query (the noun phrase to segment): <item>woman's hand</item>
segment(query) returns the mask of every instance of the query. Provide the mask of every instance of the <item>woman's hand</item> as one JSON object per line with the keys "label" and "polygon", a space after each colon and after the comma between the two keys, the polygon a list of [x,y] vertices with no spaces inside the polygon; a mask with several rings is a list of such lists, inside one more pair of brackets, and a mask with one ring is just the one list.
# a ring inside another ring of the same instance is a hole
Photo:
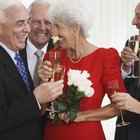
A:
{"label": "woman's hand", "polygon": [[[60,113],[59,115],[60,119],[66,122],[67,123],[71,122],[70,121],[69,113]],[[77,115],[76,120],[75,118],[74,122],[78,122],[85,121],[85,119],[86,121],[85,116],[83,112],[78,112]]]}
{"label": "woman's hand", "polygon": [[116,93],[112,95],[112,101],[116,103],[116,105],[119,109],[123,109],[131,112],[136,112],[134,113],[140,114],[140,102],[131,96],[130,94],[126,93]]}
{"label": "woman's hand", "polygon": [[52,78],[53,71],[51,67],[51,63],[50,62],[46,60],[47,61],[42,62],[39,66],[38,70],[39,76],[41,79],[43,83],[48,82],[49,79]]}
{"label": "woman's hand", "polygon": [[59,116],[59,118],[65,122],[65,123],[69,123],[70,122],[69,113],[60,113]]}
{"label": "woman's hand", "polygon": [[73,121],[75,122],[79,122],[86,121],[86,119],[84,113],[85,112],[78,112],[77,114],[77,118]]}

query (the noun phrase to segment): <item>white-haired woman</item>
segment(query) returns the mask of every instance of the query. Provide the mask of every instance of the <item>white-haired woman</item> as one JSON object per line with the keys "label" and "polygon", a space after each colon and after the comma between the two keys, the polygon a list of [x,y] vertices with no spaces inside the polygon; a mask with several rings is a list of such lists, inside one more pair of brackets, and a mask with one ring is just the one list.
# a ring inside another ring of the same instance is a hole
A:
{"label": "white-haired woman", "polygon": [[[89,98],[84,98],[80,101],[81,105],[79,112],[77,113],[77,117],[73,122],[65,123],[65,121],[57,125],[52,125],[51,121],[47,121],[45,127],[44,136],[44,140],[66,140],[64,139],[71,140],[73,139],[78,140],[105,140],[105,136],[101,124],[100,120],[105,120],[113,117],[119,114],[118,110],[113,103],[111,103],[101,108],[101,104],[104,97],[105,93],[107,93],[109,98],[111,97],[108,86],[108,81],[114,79],[119,79],[121,87],[120,88],[121,91],[125,91],[125,89],[121,75],[120,70],[120,59],[118,54],[116,50],[112,48],[107,49],[103,48],[99,48],[95,45],[92,44],[87,41],[88,32],[92,26],[93,12],[90,7],[90,3],[88,1],[74,0],[58,0],[53,4],[52,4],[49,10],[49,19],[54,25],[55,29],[54,31],[54,35],[58,35],[61,40],[61,47],[64,48],[60,50],[62,54],[61,64],[66,66],[66,73],[69,69],[69,68],[82,71],[85,70],[89,72],[90,76],[89,78],[93,83],[92,87],[94,88],[95,92],[93,96]],[[45,77],[50,78],[52,77],[52,70],[50,67],[51,63],[47,60],[48,58],[48,53],[43,60],[46,60],[42,66],[40,66],[39,73],[40,76],[43,81],[47,81]],[[65,82],[65,87],[66,89],[67,78],[67,74],[65,74],[64,80]],[[66,116],[61,116],[61,119],[67,120]]]}

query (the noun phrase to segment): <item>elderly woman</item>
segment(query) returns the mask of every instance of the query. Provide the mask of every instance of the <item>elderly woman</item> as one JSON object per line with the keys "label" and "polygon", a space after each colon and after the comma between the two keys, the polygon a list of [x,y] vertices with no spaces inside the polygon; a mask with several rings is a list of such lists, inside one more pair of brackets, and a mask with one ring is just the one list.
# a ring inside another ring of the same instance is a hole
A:
{"label": "elderly woman", "polygon": [[[61,64],[66,66],[66,73],[67,73],[70,68],[72,69],[84,71],[85,70],[89,72],[90,74],[89,80],[91,80],[93,84],[92,86],[95,92],[93,96],[89,98],[83,98],[80,101],[81,104],[79,112],[77,113],[77,117],[73,122],[65,123],[65,121],[57,125],[52,125],[51,121],[47,121],[45,127],[44,136],[44,140],[65,140],[65,139],[69,140],[73,139],[78,140],[105,140],[105,136],[100,121],[103,120],[109,119],[119,114],[119,110],[115,106],[115,104],[111,103],[101,108],[102,101],[106,92],[111,99],[111,93],[109,92],[108,81],[116,79],[119,79],[120,83],[120,90],[124,92],[125,89],[121,75],[120,68],[120,59],[118,54],[116,50],[112,48],[107,49],[98,47],[92,44],[87,41],[88,33],[92,26],[92,21],[93,17],[92,16],[93,12],[90,7],[88,1],[74,0],[57,0],[49,9],[49,19],[52,24],[54,24],[54,35],[59,37],[61,41],[61,47],[64,48],[60,50],[62,55],[61,60]],[[52,77],[52,73],[51,64],[48,60],[48,54],[46,54],[45,60],[42,66],[40,66],[39,73],[40,76],[43,82],[47,81],[47,79]],[[65,82],[65,87],[66,89],[67,74],[65,74],[64,80]],[[65,119],[65,117],[61,116],[61,119]]]}

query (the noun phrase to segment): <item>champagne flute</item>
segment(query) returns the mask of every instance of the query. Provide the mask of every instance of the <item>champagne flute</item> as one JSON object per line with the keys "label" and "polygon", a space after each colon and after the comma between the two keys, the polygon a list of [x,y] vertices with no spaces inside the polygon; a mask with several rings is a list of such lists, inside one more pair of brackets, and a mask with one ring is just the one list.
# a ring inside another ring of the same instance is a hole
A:
{"label": "champagne flute", "polygon": [[61,52],[54,51],[56,52],[53,51],[50,51],[49,54],[49,60],[51,63],[51,67],[53,70],[54,72],[55,68],[55,65],[60,65],[61,57]]}
{"label": "champagne flute", "polygon": [[[58,68],[56,67],[60,65],[61,56],[61,52],[54,51],[50,51],[49,54],[49,60],[51,63],[51,67],[53,71],[52,79],[54,80],[54,75],[55,69]],[[55,112],[53,104],[53,101],[52,101],[49,109],[48,107],[46,110],[51,112]],[[51,114],[51,113],[50,112],[50,114]]]}
{"label": "champagne flute", "polygon": [[[115,93],[120,91],[120,89],[119,80],[118,79],[109,81],[108,82],[109,89],[111,94],[115,94]],[[126,126],[130,124],[130,122],[125,122],[124,119],[123,114],[121,108],[120,111],[121,122],[117,124],[117,128],[118,127]]]}
{"label": "champagne flute", "polygon": [[[128,48],[129,46],[136,55],[138,52],[139,46],[139,42],[137,34],[136,36],[131,37],[128,43]],[[132,74],[126,77],[129,78],[138,78],[138,76],[135,76],[134,71],[135,65],[135,61],[138,61],[140,59],[135,59],[134,61],[133,59],[132,70]]]}
{"label": "champagne flute", "polygon": [[[49,52],[49,60],[51,63],[51,68],[53,69],[53,73],[52,77],[53,81],[57,81],[61,79],[63,79],[65,71],[65,66],[60,65],[61,56],[61,52]],[[54,102],[56,101],[52,101],[50,105],[50,108],[45,109],[48,111],[49,111],[49,115],[50,119],[53,119],[55,115],[56,111],[57,112],[59,111],[55,110],[54,106]]]}
{"label": "champagne flute", "polygon": [[[57,81],[64,78],[65,71],[66,67],[63,65],[54,65],[55,69],[53,75],[53,80],[56,81]],[[50,119],[54,119],[55,115],[55,113],[59,112],[59,111],[55,109],[55,101],[52,101],[50,107],[51,108],[46,110],[51,112],[49,112],[49,117]]]}

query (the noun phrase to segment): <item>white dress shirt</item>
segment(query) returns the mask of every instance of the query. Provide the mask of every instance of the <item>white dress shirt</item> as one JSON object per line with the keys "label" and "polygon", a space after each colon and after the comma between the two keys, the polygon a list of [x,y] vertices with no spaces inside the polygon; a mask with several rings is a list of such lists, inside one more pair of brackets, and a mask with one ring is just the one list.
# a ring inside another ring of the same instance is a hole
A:
{"label": "white dress shirt", "polygon": [[16,66],[16,60],[14,59],[15,55],[15,53],[12,49],[11,51],[7,46],[6,48],[6,45],[1,42],[0,41],[0,46],[2,46],[10,56],[14,62]]}
{"label": "white dress shirt", "polygon": [[[37,49],[29,40],[28,38],[27,40],[27,44],[26,49],[27,55],[28,67],[32,78],[33,80],[33,76],[35,67],[37,61],[37,57],[36,57],[35,53],[37,50]],[[47,46],[48,48],[48,43],[40,50],[42,50],[44,54],[43,54],[42,58],[43,60],[45,53],[46,55]]]}

